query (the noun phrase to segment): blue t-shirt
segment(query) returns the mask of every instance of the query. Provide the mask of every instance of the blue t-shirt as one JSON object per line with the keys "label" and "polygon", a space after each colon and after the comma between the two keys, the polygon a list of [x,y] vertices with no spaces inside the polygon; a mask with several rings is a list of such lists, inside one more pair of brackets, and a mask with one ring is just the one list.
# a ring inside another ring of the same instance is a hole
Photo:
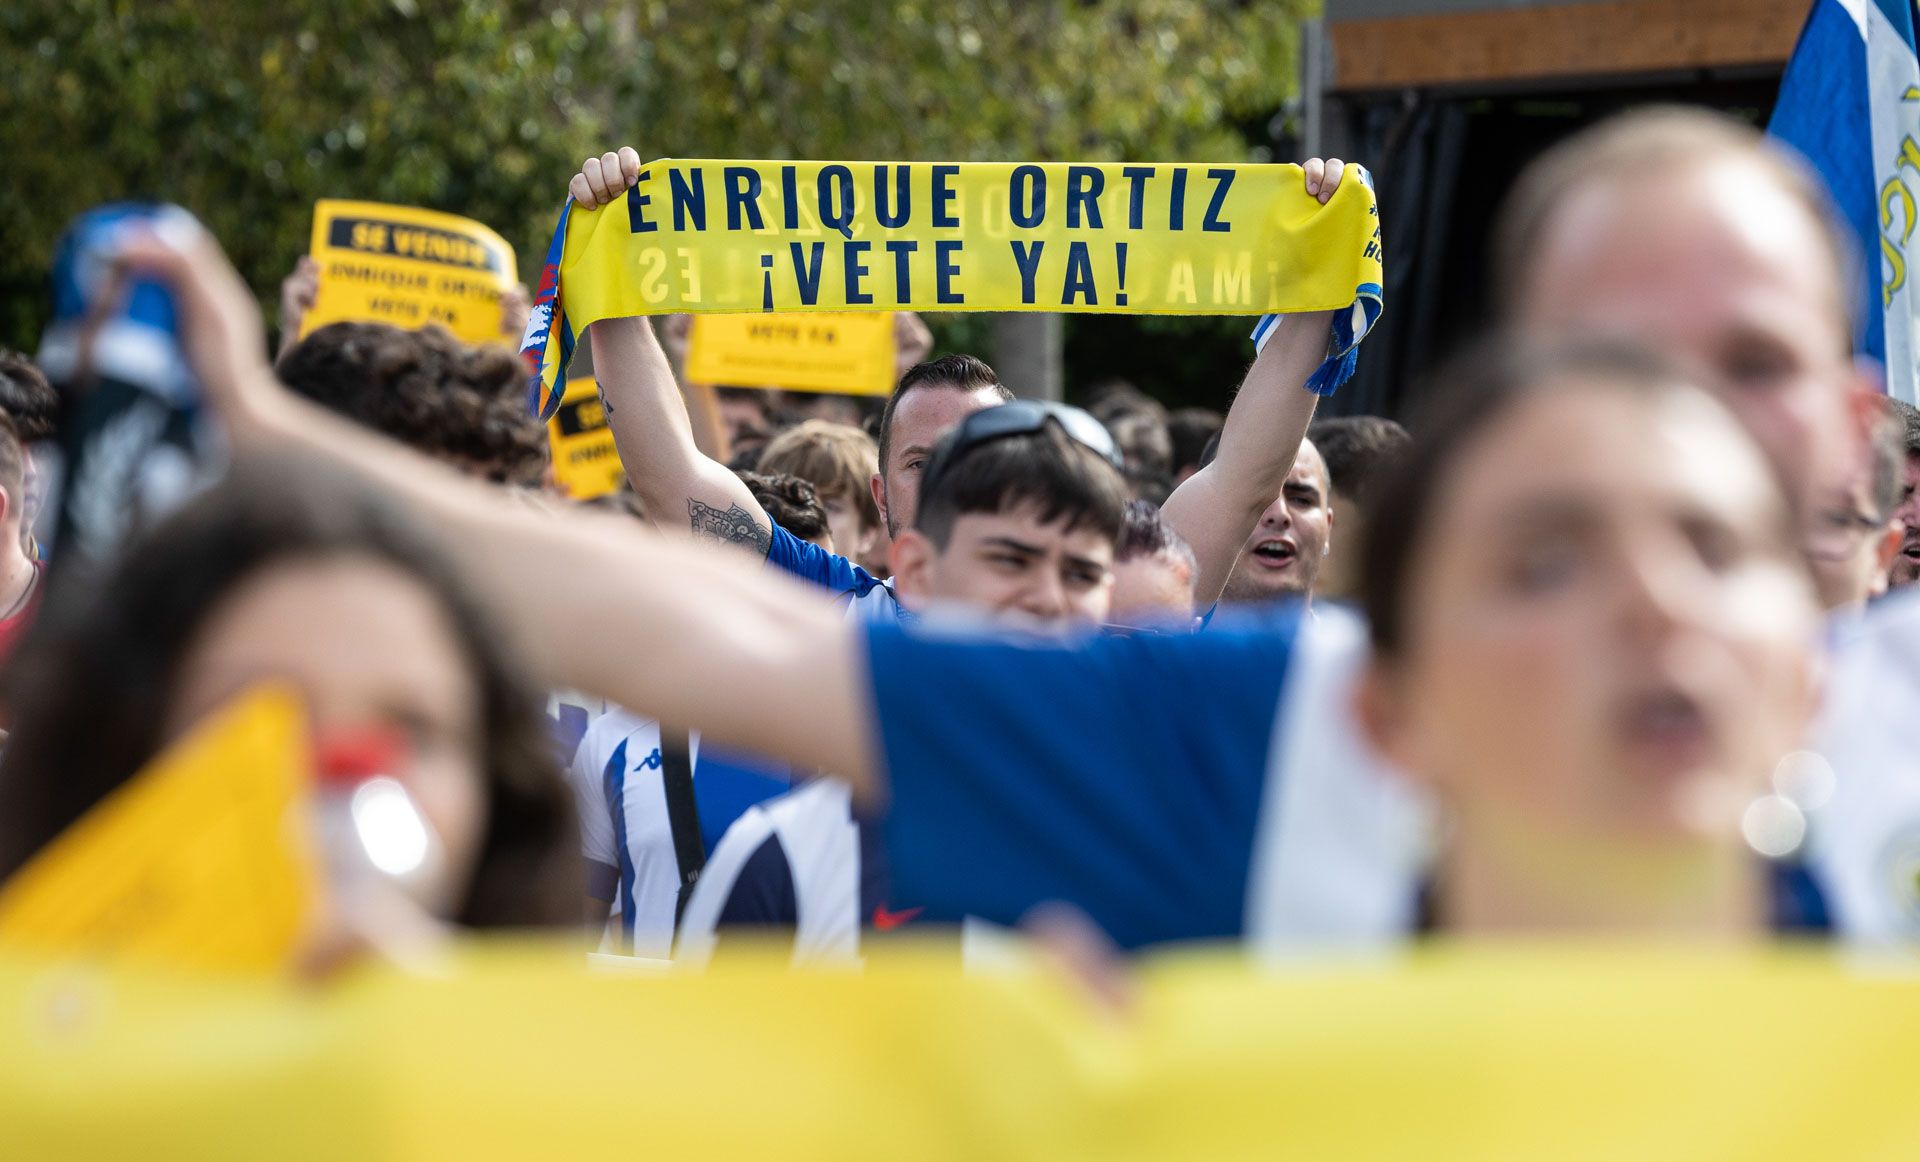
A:
{"label": "blue t-shirt", "polygon": [[897,624],[874,623],[867,630],[871,677],[890,790],[884,833],[894,895],[925,906],[928,920],[955,922],[969,915],[1011,925],[1041,901],[1064,900],[1081,907],[1125,948],[1175,940],[1237,937],[1245,926],[1250,874],[1287,675],[1300,625],[1298,609],[1284,606],[1247,619],[1221,617],[1205,635],[1095,637],[1071,644],[946,637]]}

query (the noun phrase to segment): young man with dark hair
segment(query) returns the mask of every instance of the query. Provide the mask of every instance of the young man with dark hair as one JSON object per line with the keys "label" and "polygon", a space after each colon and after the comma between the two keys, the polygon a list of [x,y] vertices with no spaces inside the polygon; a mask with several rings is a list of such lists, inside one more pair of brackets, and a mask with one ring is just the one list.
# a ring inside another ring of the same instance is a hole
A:
{"label": "young man with dark hair", "polygon": [[1897,399],[1888,399],[1888,404],[1902,450],[1901,474],[1893,515],[1903,526],[1902,540],[1889,572],[1889,588],[1901,588],[1920,580],[1920,409]]}
{"label": "young man with dark hair", "polygon": [[[1069,625],[1090,628],[1105,619],[1113,566],[1129,502],[1110,436],[1088,413],[1059,405],[1017,402],[975,413],[941,438],[927,457],[914,527],[902,531],[894,547],[902,599],[933,616],[952,606],[964,614],[983,605],[1024,618],[1024,626],[1047,634]],[[822,778],[747,810],[717,845],[689,900],[678,943],[678,958],[697,965],[709,959],[727,928],[791,931],[794,963],[842,962],[856,957],[863,926],[887,931],[910,921],[919,909],[892,898],[885,847],[872,820],[856,812],[846,783]]]}
{"label": "young man with dark hair", "polygon": [[[1248,534],[1218,599],[1222,605],[1259,605],[1288,600],[1309,599],[1315,593],[1323,565],[1330,554],[1335,519],[1331,502],[1332,491],[1326,464],[1310,437],[1302,439],[1279,494],[1268,504]],[[1203,453],[1202,467],[1210,465],[1219,446],[1216,441]]]}
{"label": "young man with dark hair", "polygon": [[521,396],[525,366],[504,346],[470,346],[436,325],[410,331],[383,323],[342,322],[321,327],[284,351],[277,362],[280,376],[293,390],[336,412],[480,478],[530,488],[541,487],[551,455],[543,424],[527,415]]}
{"label": "young man with dark hair", "polygon": [[1412,440],[1402,425],[1378,415],[1317,419],[1309,430],[1309,438],[1326,463],[1330,488],[1330,518],[1342,531],[1342,536],[1332,544],[1318,576],[1316,590],[1332,599],[1348,599],[1359,591],[1358,548],[1364,538],[1368,497],[1381,476],[1404,456]]}

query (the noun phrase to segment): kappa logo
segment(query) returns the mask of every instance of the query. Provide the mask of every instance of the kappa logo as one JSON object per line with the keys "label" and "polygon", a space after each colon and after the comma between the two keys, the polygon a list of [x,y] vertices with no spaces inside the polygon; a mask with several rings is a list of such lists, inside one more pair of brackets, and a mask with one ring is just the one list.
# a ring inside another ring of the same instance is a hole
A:
{"label": "kappa logo", "polygon": [[656,747],[643,761],[638,764],[636,769],[645,770],[659,770],[663,766],[662,751]]}

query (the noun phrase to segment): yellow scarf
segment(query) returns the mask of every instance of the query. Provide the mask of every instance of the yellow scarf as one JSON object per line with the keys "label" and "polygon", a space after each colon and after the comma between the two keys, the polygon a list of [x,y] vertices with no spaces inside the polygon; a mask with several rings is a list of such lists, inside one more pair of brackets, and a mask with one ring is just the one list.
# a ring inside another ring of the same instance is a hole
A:
{"label": "yellow scarf", "polygon": [[530,401],[542,416],[557,409],[573,345],[599,319],[664,313],[880,310],[1093,312],[1151,314],[1253,315],[1343,308],[1314,390],[1328,393],[1351,373],[1353,351],[1382,308],[1382,262],[1377,210],[1369,179],[1344,181],[1326,206],[1305,191],[1301,169],[1292,165],[747,162],[653,160],[623,202],[592,213],[567,204],[549,250],[522,350],[536,373]]}

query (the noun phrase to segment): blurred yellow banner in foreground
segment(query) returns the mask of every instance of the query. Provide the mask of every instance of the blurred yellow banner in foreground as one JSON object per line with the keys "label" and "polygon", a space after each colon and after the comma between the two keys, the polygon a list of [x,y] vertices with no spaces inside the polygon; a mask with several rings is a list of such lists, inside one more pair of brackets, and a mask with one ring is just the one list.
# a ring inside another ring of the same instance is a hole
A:
{"label": "blurred yellow banner in foreground", "polygon": [[1920,1156],[1912,1080],[1920,1048],[1920,982],[1848,969],[1818,952],[1627,951],[1595,947],[1435,949],[1344,971],[1261,973],[1229,953],[1147,961],[1135,1010],[1120,1018],[1092,1008],[1067,980],[1042,972],[963,976],[945,949],[879,948],[863,974],[790,975],[783,955],[740,955],[705,976],[632,977],[588,974],[576,949],[471,948],[434,980],[371,969],[319,990],[100,971],[0,956],[0,1135],[7,1157],[81,1159],[355,1158],[378,1159],[658,1158],[1589,1159],[1904,1159]]}
{"label": "blurred yellow banner in foreground", "polygon": [[686,376],[692,382],[718,385],[761,386],[800,390],[885,396],[893,389],[895,368],[894,313],[862,314],[846,312],[694,316],[686,358]]}
{"label": "blurred yellow banner in foreground", "polygon": [[82,953],[205,969],[259,972],[285,969],[308,912],[316,884],[309,830],[293,813],[308,788],[307,749],[301,707],[290,691],[265,688],[222,709],[81,817],[8,881],[0,895],[0,944],[70,954]]}

